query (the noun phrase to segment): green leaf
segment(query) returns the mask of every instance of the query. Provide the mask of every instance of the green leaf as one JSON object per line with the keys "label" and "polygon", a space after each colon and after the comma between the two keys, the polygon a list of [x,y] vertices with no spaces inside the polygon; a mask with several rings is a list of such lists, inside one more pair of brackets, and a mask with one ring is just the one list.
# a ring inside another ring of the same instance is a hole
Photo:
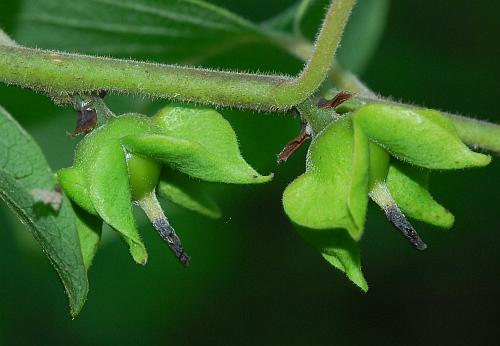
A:
{"label": "green leaf", "polygon": [[270,19],[265,21],[262,25],[267,28],[274,30],[288,32],[298,35],[302,34],[300,25],[304,17],[307,13],[309,8],[314,1],[315,0],[300,0],[283,11]]}
{"label": "green leaf", "polygon": [[160,59],[164,62],[177,62],[202,58],[249,41],[266,41],[267,39],[259,27],[235,14],[204,1],[180,0],[101,0],[75,1],[45,0],[24,0],[24,4],[15,38],[23,45],[57,49],[85,53],[139,58],[144,57]]}
{"label": "green leaf", "polygon": [[97,251],[101,236],[103,223],[100,218],[88,213],[77,205],[73,204],[73,208],[76,215],[76,227],[78,232],[84,264],[87,271],[90,267]]}
{"label": "green leaf", "polygon": [[140,264],[146,264],[147,260],[147,253],[136,227],[132,211],[131,194],[129,185],[127,165],[125,156],[125,152],[119,140],[115,140],[111,139],[97,151],[91,165],[88,170],[84,173],[87,178],[91,200],[95,208],[103,220],[121,234],[129,246],[130,251],[135,261]]}
{"label": "green leaf", "polygon": [[410,166],[401,162],[393,162],[390,167],[386,182],[390,192],[399,208],[409,217],[443,228],[450,228],[454,222],[454,216],[446,209],[435,201],[428,191],[429,171]]}
{"label": "green leaf", "polygon": [[370,104],[360,108],[355,112],[354,119],[363,129],[371,140],[382,146],[397,158],[415,165],[431,169],[457,169],[469,167],[487,166],[491,160],[490,156],[473,152],[461,141],[449,120],[435,110],[409,108],[400,106],[383,104]]}
{"label": "green leaf", "polygon": [[[305,30],[310,38],[314,38],[329,1],[301,0],[281,13],[259,25],[225,9],[201,0],[92,0],[85,1],[24,0],[15,38],[21,45],[75,52],[141,59],[157,60],[167,63],[198,62],[246,44],[263,43],[283,47],[283,38],[297,37]],[[342,45],[337,55],[344,66],[358,73],[364,68],[377,47],[386,22],[389,0],[360,0],[354,10],[345,32]]]}
{"label": "green leaf", "polygon": [[311,144],[308,153],[306,172],[295,180],[284,190],[283,203],[285,211],[292,221],[299,225],[312,229],[331,229],[344,228],[357,241],[362,235],[368,197],[368,143],[361,132],[356,139],[351,124],[351,120],[348,116],[331,124],[316,137]]}
{"label": "green leaf", "polygon": [[263,183],[272,179],[272,175],[262,176],[246,163],[240,153],[236,136],[230,124],[217,112],[211,109],[180,107],[165,107],[154,117],[154,121],[161,129],[161,135],[141,135],[129,136],[123,139],[124,144],[130,152],[148,156],[162,161],[180,171],[193,177],[212,182],[243,184]]}
{"label": "green leaf", "polygon": [[359,0],[348,22],[342,39],[342,43],[336,56],[336,58],[340,63],[344,67],[355,73],[361,73],[365,69],[376,50],[383,35],[389,12],[390,0]]}
{"label": "green leaf", "polygon": [[52,172],[43,154],[38,146],[34,141],[4,109],[0,107],[0,128],[2,132],[0,139],[0,196],[29,229],[58,273],[64,285],[69,301],[71,315],[76,316],[82,308],[88,292],[88,282],[75,223],[75,216],[68,199],[64,196],[59,210],[55,211],[50,206],[35,202],[31,193],[32,189],[54,190],[56,185]]}
{"label": "green leaf", "polygon": [[217,205],[204,189],[202,184],[185,176],[176,176],[174,179],[171,174],[167,176],[163,175],[157,188],[157,193],[175,204],[186,209],[200,213],[202,215],[212,218],[218,218],[222,215]]}

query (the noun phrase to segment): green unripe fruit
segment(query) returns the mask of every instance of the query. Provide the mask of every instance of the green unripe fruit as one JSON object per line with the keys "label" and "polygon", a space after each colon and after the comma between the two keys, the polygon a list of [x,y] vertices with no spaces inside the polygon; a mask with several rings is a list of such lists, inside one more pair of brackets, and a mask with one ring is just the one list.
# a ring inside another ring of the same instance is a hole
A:
{"label": "green unripe fruit", "polygon": [[128,153],[127,156],[127,163],[132,201],[138,201],[144,198],[144,196],[154,191],[159,179],[161,168],[159,164],[154,160],[137,155]]}

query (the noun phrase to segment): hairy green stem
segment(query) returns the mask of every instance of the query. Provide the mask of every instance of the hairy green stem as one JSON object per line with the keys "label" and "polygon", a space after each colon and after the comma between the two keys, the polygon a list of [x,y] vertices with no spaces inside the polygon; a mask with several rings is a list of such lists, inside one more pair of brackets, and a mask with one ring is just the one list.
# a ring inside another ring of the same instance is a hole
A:
{"label": "hairy green stem", "polygon": [[57,94],[87,93],[94,90],[103,89],[111,91],[225,106],[231,106],[261,110],[282,111],[302,102],[314,92],[324,80],[329,70],[355,0],[334,0],[329,7],[312,53],[302,72],[295,78],[271,75],[260,75],[220,71],[106,58],[78,55],[18,47],[0,46],[0,81],[46,92],[52,95]]}
{"label": "hairy green stem", "polygon": [[[345,70],[332,60],[346,22],[355,0],[336,0],[329,8],[315,46],[299,36],[279,35],[272,35],[271,39],[274,44],[303,60],[308,62],[300,75],[296,78],[217,71],[184,67],[60,53],[20,47],[0,29],[0,81],[42,91],[58,100],[72,99],[64,96],[75,94],[83,94],[102,89],[107,89],[111,91],[225,106],[233,106],[261,110],[272,110],[281,111],[297,105],[304,111],[308,110],[309,119],[315,129],[321,129],[328,120],[326,113],[317,110],[311,111],[313,105],[307,99],[323,81],[327,73],[332,82],[340,89],[352,91],[358,95],[361,102],[391,102],[376,95],[353,74]],[[482,121],[451,114],[446,114],[454,124],[462,140],[471,146],[500,152],[500,126]]]}
{"label": "hairy green stem", "polygon": [[[328,76],[333,83],[341,89],[351,91],[363,95],[374,96],[375,94],[362,82],[358,78],[358,77],[349,71],[345,70],[339,63],[334,60],[329,71]],[[308,60],[312,54],[314,47],[310,41],[300,37],[286,37],[276,36],[273,42],[274,44],[296,57],[304,61]]]}

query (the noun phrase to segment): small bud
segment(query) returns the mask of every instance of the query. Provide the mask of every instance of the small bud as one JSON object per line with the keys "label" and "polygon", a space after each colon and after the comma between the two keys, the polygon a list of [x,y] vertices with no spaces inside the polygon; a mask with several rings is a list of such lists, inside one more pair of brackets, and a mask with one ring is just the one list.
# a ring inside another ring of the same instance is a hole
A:
{"label": "small bud", "polygon": [[318,107],[321,108],[332,108],[334,109],[341,104],[348,100],[352,98],[353,95],[350,92],[346,91],[342,91],[338,93],[330,100],[321,99],[318,103]]}

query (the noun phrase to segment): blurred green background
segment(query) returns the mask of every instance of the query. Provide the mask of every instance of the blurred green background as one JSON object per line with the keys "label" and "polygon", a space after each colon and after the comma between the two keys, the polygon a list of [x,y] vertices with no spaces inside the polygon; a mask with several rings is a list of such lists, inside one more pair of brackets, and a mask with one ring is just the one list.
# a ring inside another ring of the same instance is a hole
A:
{"label": "blurred green background", "polygon": [[[26,230],[3,204],[0,209],[1,240],[0,245],[0,345],[138,345],[236,344],[241,345],[444,345],[494,345],[500,342],[495,330],[498,324],[500,269],[498,206],[500,202],[500,159],[483,169],[437,174],[430,179],[434,196],[456,215],[456,225],[451,231],[445,231],[421,224],[415,224],[429,246],[425,252],[414,251],[373,205],[369,211],[366,234],[361,242],[364,273],[371,287],[367,294],[363,294],[296,234],[281,208],[281,192],[292,179],[303,172],[304,149],[285,164],[275,167],[275,156],[298,129],[297,121],[286,117],[221,110],[237,131],[244,156],[262,173],[275,172],[276,178],[270,185],[213,187],[224,214],[221,220],[213,221],[166,204],[165,208],[193,259],[191,268],[182,268],[141,215],[140,229],[150,253],[150,261],[144,268],[134,264],[122,242],[111,232],[107,232],[90,272],[91,293],[81,315],[72,322],[69,317],[63,292],[57,276]],[[373,56],[366,65],[362,60],[353,65],[362,79],[377,92],[400,100],[499,122],[499,63],[500,3],[486,0],[470,1],[394,0],[388,8],[385,30],[378,46],[372,38]],[[40,143],[54,169],[70,165],[75,141],[64,133],[73,129],[76,116],[70,108],[56,108],[47,98],[32,92],[1,85],[0,102]],[[208,66],[289,73],[293,74],[300,70],[302,63],[284,53],[265,45],[249,45],[204,62]],[[256,21],[264,20],[292,4],[292,0],[213,1]],[[151,115],[161,104],[110,95],[107,99],[115,112],[137,110]],[[0,25],[16,38],[16,21],[22,1],[2,0],[0,4]],[[306,32],[313,36],[321,18],[312,16],[305,19]],[[357,49],[345,48],[340,57],[347,66]],[[358,0],[362,3],[383,0]]]}

